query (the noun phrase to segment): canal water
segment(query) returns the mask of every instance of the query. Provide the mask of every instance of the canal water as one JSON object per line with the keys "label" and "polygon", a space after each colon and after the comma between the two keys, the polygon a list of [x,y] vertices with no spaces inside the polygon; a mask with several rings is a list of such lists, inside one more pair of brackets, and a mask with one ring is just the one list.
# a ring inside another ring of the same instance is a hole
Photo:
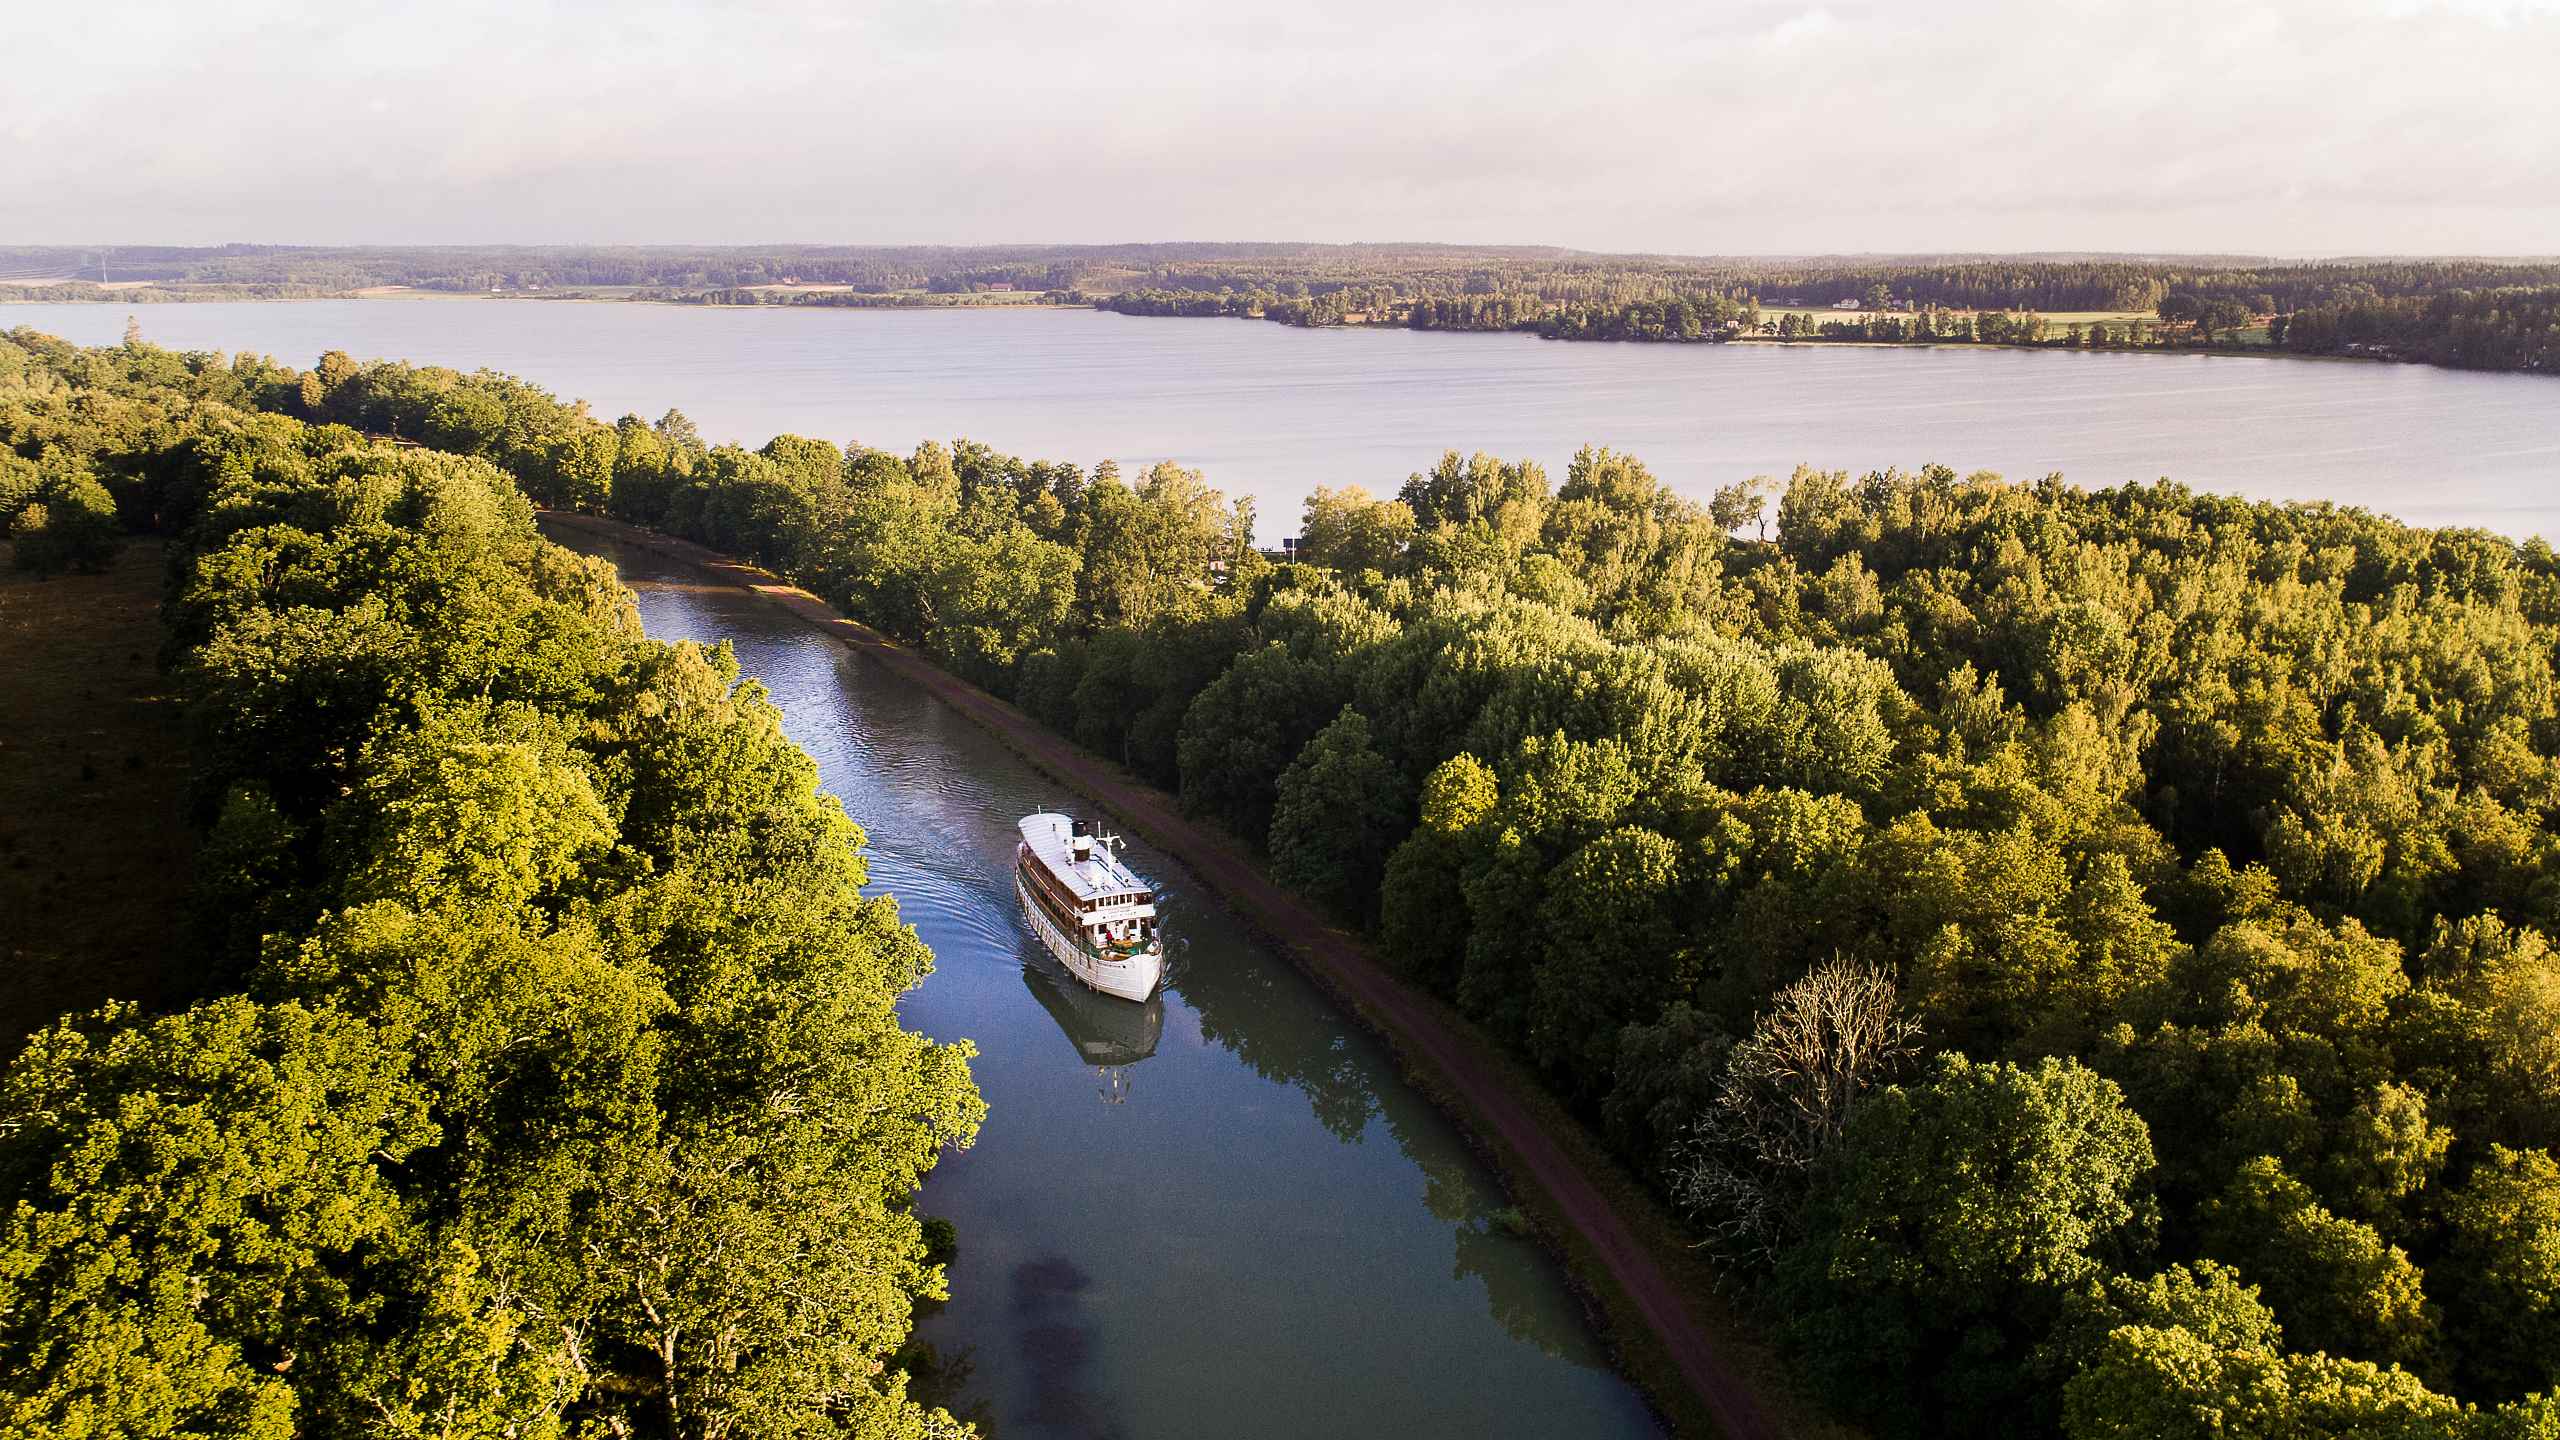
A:
{"label": "canal water", "polygon": [[1131,839],[1125,858],[1162,891],[1169,975],[1161,997],[1142,1008],[1094,995],[1064,973],[1023,928],[1009,877],[1019,816],[1078,804],[986,733],[900,677],[756,600],[647,552],[565,532],[562,542],[617,564],[653,637],[732,642],[744,671],[770,688],[791,733],[868,836],[871,883],[890,892],[936,954],[936,971],[901,1007],[907,1024],[940,1039],[972,1039],[990,1116],[974,1149],[945,1157],[920,1206],[958,1226],[951,1299],[918,1325],[953,1382],[945,1403],[985,1421],[995,1439],[1190,1436],[1603,1437],[1659,1434],[1640,1398],[1612,1369],[1556,1263],[1509,1227],[1494,1180],[1444,1119],[1398,1076],[1389,1056],[1284,959],[1253,939],[1173,858]]}

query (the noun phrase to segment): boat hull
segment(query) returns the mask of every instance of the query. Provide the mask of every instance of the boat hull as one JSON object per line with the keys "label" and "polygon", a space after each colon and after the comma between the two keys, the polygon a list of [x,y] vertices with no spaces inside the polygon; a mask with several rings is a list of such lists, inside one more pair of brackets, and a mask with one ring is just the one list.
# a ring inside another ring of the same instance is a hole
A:
{"label": "boat hull", "polygon": [[1068,972],[1093,989],[1110,996],[1134,1002],[1144,1002],[1155,992],[1162,976],[1163,958],[1160,947],[1126,956],[1097,956],[1059,926],[1032,894],[1019,867],[1016,877],[1017,898],[1033,933]]}

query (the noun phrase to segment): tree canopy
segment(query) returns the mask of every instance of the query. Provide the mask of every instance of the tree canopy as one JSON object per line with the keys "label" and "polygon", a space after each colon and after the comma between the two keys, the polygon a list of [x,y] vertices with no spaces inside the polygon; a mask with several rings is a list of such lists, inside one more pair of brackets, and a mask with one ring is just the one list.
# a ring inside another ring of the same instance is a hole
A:
{"label": "tree canopy", "polygon": [[[605,579],[531,542],[512,472],[536,501],[599,508],[778,568],[1266,847],[1277,871],[1510,1048],[1676,1205],[1824,1391],[1883,1430],[2010,1433],[2543,1434],[2552,1146],[2560,1140],[2560,559],[2544,544],[2172,484],[2086,489],[1933,468],[1862,475],[1805,469],[1710,503],[1675,493],[1637,459],[1599,446],[1555,482],[1533,464],[1449,453],[1396,486],[1331,489],[1310,505],[1311,551],[1256,549],[1248,510],[1159,466],[1135,481],[958,441],[905,454],[783,441],[707,450],[678,415],[607,425],[518,381],[327,359],[310,371],[19,338],[13,374],[147,372],[225,412],[92,452],[121,513],[197,515],[171,617],[197,677],[234,960],[258,1005],[327,1006],[431,1066],[437,1211],[512,1218],[429,1231],[467,1243],[474,1275],[577,1277],[525,1261],[504,1236],[621,1226],[602,1256],[642,1274],[705,1217],[760,1204],[826,1209],[799,1180],[833,1134],[781,1126],[755,1140],[770,1190],[742,1195],[726,1132],[681,1098],[830,1054],[799,1029],[851,1027],[929,1115],[847,1160],[894,1194],[923,1151],[966,1133],[956,1057],[895,1039],[883,998],[920,962],[719,655],[647,647]],[[803,1321],[718,1295],[644,1292],[679,1315],[672,1380],[682,1404],[787,1391],[782,1375],[682,1337],[716,1321],[776,1337],[762,1354],[822,1390],[861,1367]],[[701,1137],[661,1164],[524,1163],[506,1128]],[[758,979],[865,956],[829,1006],[783,1014]],[[800,897],[786,922],[736,924],[721,886],[771,872]],[[23,459],[83,432],[46,395],[5,412]],[[858,1347],[928,1275],[840,1293]],[[460,1258],[420,1260],[405,1292],[469,1308]],[[801,848],[702,822],[743,806],[790,817]],[[667,1330],[617,1320],[617,1365],[658,1353]],[[444,450],[366,445],[459,416]]]}
{"label": "tree canopy", "polygon": [[[525,496],[489,453],[556,493],[602,502],[626,437],[513,385],[326,360],[311,372],[149,350],[78,351],[21,332],[0,343],[0,454],[63,451],[116,482],[115,504],[180,537],[167,617],[195,733],[210,1001],[156,1018],[113,1007],[41,1031],[0,1078],[0,1429],[23,1434],[778,1435],[955,1433],[949,1417],[910,1401],[893,1366],[915,1303],[943,1293],[913,1201],[940,1151],[970,1142],[982,1112],[967,1050],[903,1032],[893,1006],[931,961],[888,897],[867,890],[860,836],[726,651],[647,641],[610,569],[542,541]],[[314,408],[410,434],[441,414],[473,454],[393,445],[299,417]]]}

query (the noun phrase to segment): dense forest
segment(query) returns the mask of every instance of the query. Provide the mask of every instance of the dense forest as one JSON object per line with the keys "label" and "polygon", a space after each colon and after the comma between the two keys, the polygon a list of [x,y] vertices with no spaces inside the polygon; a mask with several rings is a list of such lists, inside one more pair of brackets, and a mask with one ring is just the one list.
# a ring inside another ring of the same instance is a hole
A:
{"label": "dense forest", "polygon": [[2305,354],[2376,354],[2462,368],[2560,373],[2560,287],[2469,290],[2423,295],[2386,296],[2368,291],[2348,294],[2286,316],[2277,341],[2286,349]]}
{"label": "dense forest", "polygon": [[[1552,339],[1697,343],[1757,339],[1803,342],[2012,345],[2121,350],[2230,350],[2406,360],[2463,368],[2551,373],[2560,361],[2560,266],[2413,263],[2183,272],[2164,267],[1975,265],[1942,270],[1765,271],[1699,283],[1725,287],[1677,290],[1658,276],[1617,276],[1594,298],[1558,298],[1539,287],[1446,295],[1404,284],[1323,290],[1257,280],[1244,289],[1129,289],[1098,299],[1100,307],[1131,315],[1255,318],[1302,326],[1379,325],[1425,330],[1520,331]],[[2062,321],[2040,313],[2045,307],[2100,313]],[[1806,306],[1859,306],[1836,316]],[[2138,273],[2140,283],[2090,278]]]}
{"label": "dense forest", "polygon": [[[298,914],[360,896],[374,865],[433,866],[436,844],[337,848],[268,883],[270,857],[388,806],[331,811],[339,793],[405,794],[444,727],[517,737],[481,698],[401,697],[422,727],[357,739],[370,656],[459,647],[503,695],[551,680],[561,623],[435,617],[470,594],[420,557],[510,552],[379,475],[509,473],[541,503],[616,514],[768,563],[1262,845],[1276,874],[1370,932],[1389,960],[1513,1050],[1695,1228],[1818,1394],[1881,1434],[2502,1437],[2560,1432],[2560,910],[2560,555],[2483,532],[2419,530],[2350,508],[2248,502],[2159,484],[2100,491],[1934,469],[1734,484],[1703,505],[1674,494],[1632,456],[1587,448],[1557,484],[1533,464],[1450,454],[1382,499],[1353,486],[1309,497],[1293,562],[1255,548],[1251,510],[1169,463],[1135,476],[930,442],[906,456],[785,435],[756,450],[704,444],[681,414],[604,423],[510,378],[325,357],[307,373],[134,348],[85,354],[20,336],[28,374],[157,373],[267,415],[226,422],[294,446],[186,444],[174,482],[110,453],[46,457],[47,425],[175,435],[161,411],[118,422],[58,400],[15,423],[20,476],[87,468],[127,522],[191,511],[205,540],[178,632],[207,671],[216,777],[292,754],[333,769],[233,778],[215,836],[253,893]],[[242,1005],[329,1007],[390,1036],[455,996],[331,960],[364,923],[274,915]],[[509,864],[559,878],[525,904],[607,947],[621,934],[568,876],[647,889],[668,830],[619,815],[632,860]],[[384,1183],[493,1254],[513,1235],[457,1158]],[[622,761],[627,718],[522,743],[595,761],[601,806],[666,770]],[[270,465],[323,466],[312,452],[367,456],[354,478],[260,502]],[[325,539],[352,525],[398,597],[340,609],[355,559]],[[504,1135],[501,1079],[483,1076],[443,1133]],[[625,689],[573,665],[562,697],[618,717]],[[11,1137],[9,1154],[63,1154],[51,1128]],[[966,1129],[956,1077],[932,1126]],[[567,585],[556,562],[529,564],[525,586]],[[464,456],[356,444],[361,431]],[[103,1111],[123,1072],[77,1093]],[[68,1032],[36,1053],[93,1054]],[[288,658],[340,656],[322,679]]]}
{"label": "dense forest", "polygon": [[[916,1303],[942,1296],[945,1238],[912,1204],[939,1151],[971,1140],[982,1112],[962,1046],[902,1032],[892,1007],[931,962],[886,895],[866,894],[862,839],[726,651],[648,641],[610,568],[541,540],[525,493],[486,457],[379,441],[321,417],[335,372],[129,346],[85,352],[22,330],[0,339],[0,514],[25,565],[107,564],[124,528],[173,535],[166,654],[188,695],[201,845],[196,1004],[164,1015],[114,1005],[29,1036],[0,1079],[0,1432],[31,1436],[947,1436],[962,1428],[909,1396],[897,1356]],[[474,398],[571,434],[575,417],[519,386]]]}
{"label": "dense forest", "polygon": [[1712,1241],[1819,1391],[1882,1432],[2155,1437],[2220,1433],[2224,1413],[2262,1434],[2550,1434],[2560,1354],[2560,977],[2559,558],[2485,533],[2415,530],[2356,510],[2252,503],[2157,485],[2096,492],[1952,473],[1798,474],[1776,494],[1737,484],[1703,507],[1671,493],[1631,456],[1587,449],[1557,486],[1534,465],[1451,455],[1383,500],[1349,488],[1310,498],[1295,564],[1253,548],[1250,513],[1170,464],[1136,477],[931,443],[906,456],[784,436],[757,450],[703,446],[681,415],[604,425],[516,381],[330,358],[266,392],[303,420],[412,437],[496,462],[548,503],[608,511],[768,562],[1264,844],[1276,873],[1375,933],[1387,956],[1515,1051]]}

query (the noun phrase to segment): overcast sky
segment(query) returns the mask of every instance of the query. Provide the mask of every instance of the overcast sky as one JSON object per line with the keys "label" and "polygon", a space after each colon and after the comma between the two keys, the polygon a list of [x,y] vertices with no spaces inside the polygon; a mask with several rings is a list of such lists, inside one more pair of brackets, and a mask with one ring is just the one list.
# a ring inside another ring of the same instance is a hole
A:
{"label": "overcast sky", "polygon": [[1361,0],[956,0],[868,5],[209,0],[86,0],[0,8],[0,243],[949,242],[1184,240],[1437,240],[1699,253],[2088,249],[2296,253],[2560,252],[2560,0],[2317,0],[2296,4],[1945,0],[1879,5]]}

